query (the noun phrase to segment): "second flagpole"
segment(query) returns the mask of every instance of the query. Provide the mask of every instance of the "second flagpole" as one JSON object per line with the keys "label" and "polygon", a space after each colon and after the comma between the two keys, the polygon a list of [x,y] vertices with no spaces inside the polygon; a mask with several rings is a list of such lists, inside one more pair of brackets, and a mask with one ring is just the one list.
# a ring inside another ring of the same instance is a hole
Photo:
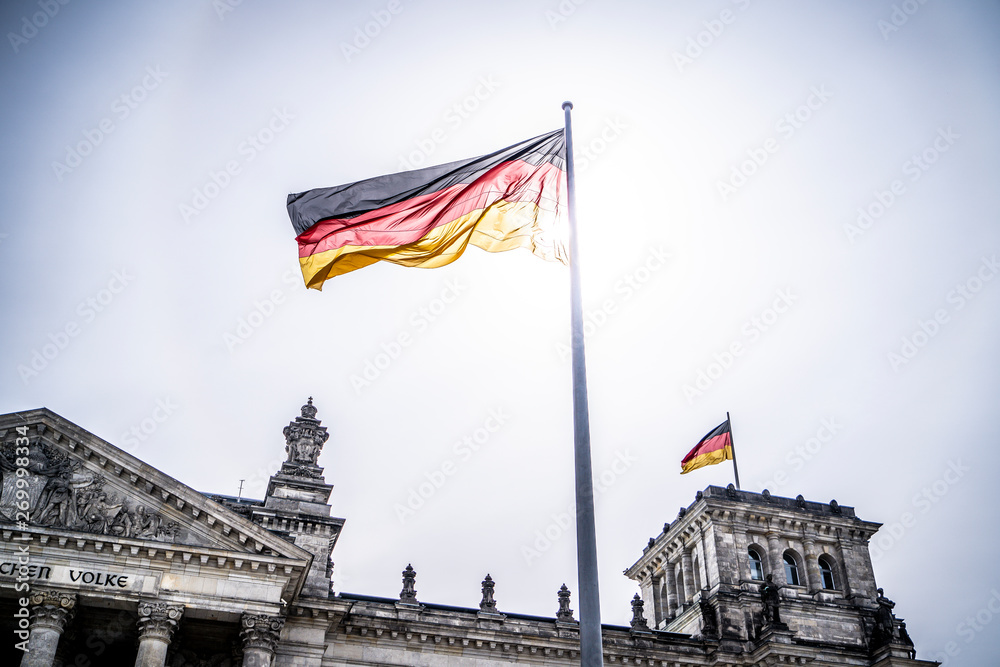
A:
{"label": "second flagpole", "polygon": [[578,565],[578,583],[580,595],[581,666],[586,667],[602,667],[603,654],[597,560],[595,514],[591,454],[580,275],[575,208],[575,177],[572,142],[571,114],[572,102],[564,102],[562,106],[565,116],[566,165],[568,194],[569,242],[571,289],[571,340],[574,420],[575,487]]}

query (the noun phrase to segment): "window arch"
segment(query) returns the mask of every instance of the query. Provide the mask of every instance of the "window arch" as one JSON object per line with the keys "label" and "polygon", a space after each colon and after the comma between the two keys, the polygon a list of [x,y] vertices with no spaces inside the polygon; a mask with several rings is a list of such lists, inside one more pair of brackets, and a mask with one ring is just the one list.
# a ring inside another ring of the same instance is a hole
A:
{"label": "window arch", "polygon": [[819,556],[818,561],[822,582],[822,588],[829,590],[837,590],[835,573],[836,567],[834,561],[828,555],[824,554]]}
{"label": "window arch", "polygon": [[789,552],[785,552],[783,558],[786,581],[788,585],[796,586],[800,585],[798,570],[798,566],[795,557]]}
{"label": "window arch", "polygon": [[764,574],[763,559],[760,552],[754,547],[749,547],[748,552],[751,580],[764,581]]}

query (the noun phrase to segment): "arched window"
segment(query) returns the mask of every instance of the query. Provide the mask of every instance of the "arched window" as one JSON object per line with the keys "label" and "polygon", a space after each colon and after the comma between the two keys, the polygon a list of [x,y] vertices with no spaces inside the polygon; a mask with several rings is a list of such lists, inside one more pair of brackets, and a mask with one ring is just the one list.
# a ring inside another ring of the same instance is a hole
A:
{"label": "arched window", "polygon": [[822,581],[823,589],[832,590],[836,590],[836,581],[834,575],[834,564],[830,558],[826,554],[819,556],[818,560]]}
{"label": "arched window", "polygon": [[785,553],[783,557],[786,581],[790,585],[796,586],[800,585],[797,565],[795,559],[789,553]]}
{"label": "arched window", "polygon": [[752,547],[748,549],[751,579],[760,581],[764,581],[764,574],[762,558],[758,551]]}

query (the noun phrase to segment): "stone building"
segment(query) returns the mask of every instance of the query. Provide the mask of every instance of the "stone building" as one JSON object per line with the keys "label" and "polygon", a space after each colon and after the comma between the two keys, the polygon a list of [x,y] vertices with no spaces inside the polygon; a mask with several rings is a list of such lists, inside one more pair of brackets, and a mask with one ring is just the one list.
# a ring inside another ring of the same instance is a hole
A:
{"label": "stone building", "polygon": [[[479,609],[457,608],[418,600],[414,569],[406,567],[398,600],[330,592],[331,555],[345,520],[331,517],[330,487],[316,461],[328,437],[310,400],[284,430],[287,459],[269,481],[263,501],[199,493],[45,408],[0,416],[0,626],[7,640],[0,647],[0,664],[194,666],[482,665],[508,663],[553,666],[579,664],[579,632],[567,588],[554,593],[555,616],[546,618],[497,610],[491,577],[484,579]],[[710,486],[648,545],[625,574],[638,583],[631,626],[602,628],[606,663],[658,667],[791,664],[915,667],[937,664],[917,660],[904,624],[876,584],[867,545],[880,525],[858,519],[852,508]]]}

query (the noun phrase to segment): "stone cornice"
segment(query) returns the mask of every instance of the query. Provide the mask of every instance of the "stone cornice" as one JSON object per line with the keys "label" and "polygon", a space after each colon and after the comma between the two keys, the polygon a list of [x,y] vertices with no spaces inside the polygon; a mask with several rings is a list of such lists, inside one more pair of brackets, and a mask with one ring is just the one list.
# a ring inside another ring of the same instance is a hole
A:
{"label": "stone cornice", "polygon": [[709,486],[703,493],[699,491],[694,502],[686,508],[682,508],[676,521],[667,525],[668,530],[651,539],[652,543],[644,548],[642,556],[623,573],[630,578],[640,581],[662,568],[664,563],[675,560],[680,550],[690,548],[707,528],[713,524],[737,524],[748,532],[773,532],[785,539],[801,540],[806,534],[826,543],[842,541],[865,543],[883,524],[864,521],[857,518],[852,507],[827,504],[727,489]]}
{"label": "stone cornice", "polygon": [[[476,623],[478,609],[438,608],[428,604],[417,620],[406,620],[395,616],[393,600],[355,599],[350,610],[332,631],[346,635],[346,641],[372,642],[392,646],[424,645],[429,648],[413,648],[424,651],[431,650],[445,654],[458,653],[465,657],[476,655],[491,660],[579,664],[579,632],[559,632],[558,620],[508,614],[503,624],[492,624],[488,629]],[[686,665],[712,665],[707,645],[686,635],[656,631],[635,635],[626,627],[603,625],[602,630],[605,660],[610,663],[651,665],[655,667],[671,667],[679,662]],[[328,637],[328,642],[345,640]]]}

